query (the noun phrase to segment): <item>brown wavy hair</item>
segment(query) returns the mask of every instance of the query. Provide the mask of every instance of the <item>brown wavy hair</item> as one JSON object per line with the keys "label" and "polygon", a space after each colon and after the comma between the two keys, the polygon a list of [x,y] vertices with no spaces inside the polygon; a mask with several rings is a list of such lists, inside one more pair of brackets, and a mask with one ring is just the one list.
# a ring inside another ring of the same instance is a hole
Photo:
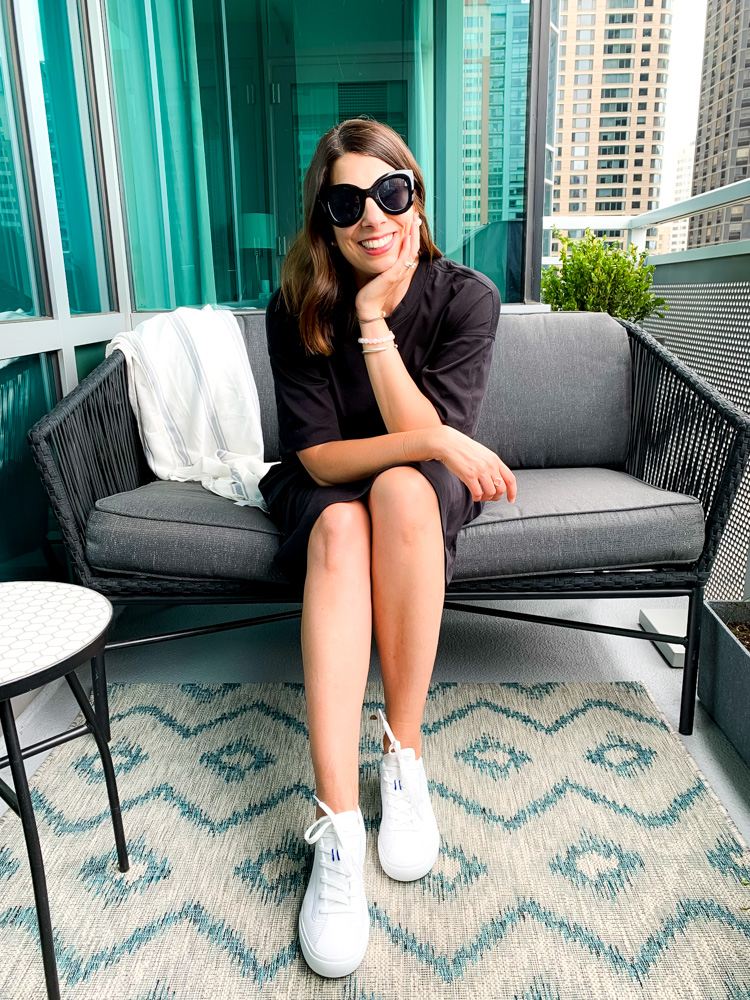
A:
{"label": "brown wavy hair", "polygon": [[333,354],[333,312],[342,303],[348,315],[348,329],[352,329],[355,322],[354,300],[357,290],[351,265],[336,246],[331,246],[333,228],[317,200],[321,190],[328,184],[334,162],[347,152],[374,156],[391,165],[393,169],[412,169],[415,180],[414,206],[421,219],[419,254],[428,254],[430,260],[444,256],[433,242],[425,212],[425,191],[421,171],[409,148],[395,131],[381,122],[364,118],[347,119],[330,129],[319,140],[303,181],[304,222],[282,266],[281,293],[288,312],[298,318],[301,339],[307,354]]}

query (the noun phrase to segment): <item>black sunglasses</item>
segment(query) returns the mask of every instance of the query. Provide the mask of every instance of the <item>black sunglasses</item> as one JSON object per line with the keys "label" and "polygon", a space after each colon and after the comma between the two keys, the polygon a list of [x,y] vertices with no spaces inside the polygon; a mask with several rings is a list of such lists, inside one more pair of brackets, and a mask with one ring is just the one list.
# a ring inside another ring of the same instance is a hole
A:
{"label": "black sunglasses", "polygon": [[369,189],[365,190],[350,184],[342,184],[330,186],[322,190],[318,199],[328,218],[333,225],[340,228],[351,227],[363,216],[367,197],[372,197],[381,209],[389,215],[397,215],[405,213],[413,204],[414,194],[414,173],[410,168],[387,173],[378,179]]}

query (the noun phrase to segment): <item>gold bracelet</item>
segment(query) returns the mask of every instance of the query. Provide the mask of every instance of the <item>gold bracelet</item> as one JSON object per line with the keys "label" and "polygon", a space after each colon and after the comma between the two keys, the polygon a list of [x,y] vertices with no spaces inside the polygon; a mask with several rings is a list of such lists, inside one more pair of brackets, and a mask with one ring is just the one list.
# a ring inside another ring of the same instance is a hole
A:
{"label": "gold bracelet", "polygon": [[371,318],[366,319],[362,319],[358,317],[358,322],[361,324],[372,322],[385,318],[386,314],[384,309],[379,316]]}

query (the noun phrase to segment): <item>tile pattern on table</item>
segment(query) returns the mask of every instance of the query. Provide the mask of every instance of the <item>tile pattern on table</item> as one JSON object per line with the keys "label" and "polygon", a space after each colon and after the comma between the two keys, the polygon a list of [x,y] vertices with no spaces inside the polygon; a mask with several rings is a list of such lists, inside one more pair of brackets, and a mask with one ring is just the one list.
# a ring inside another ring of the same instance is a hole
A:
{"label": "tile pattern on table", "polygon": [[74,655],[93,641],[107,628],[112,616],[112,606],[104,595],[80,586],[46,581],[20,581],[0,584],[0,685],[19,679],[42,670]]}

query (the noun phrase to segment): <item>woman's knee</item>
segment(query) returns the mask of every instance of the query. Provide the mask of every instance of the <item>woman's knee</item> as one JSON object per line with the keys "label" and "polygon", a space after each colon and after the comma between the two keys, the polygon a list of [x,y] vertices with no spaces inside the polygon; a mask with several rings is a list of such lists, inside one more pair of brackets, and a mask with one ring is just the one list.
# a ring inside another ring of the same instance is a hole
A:
{"label": "woman's knee", "polygon": [[321,513],[315,521],[308,543],[308,560],[322,559],[331,568],[336,568],[353,561],[366,561],[368,568],[371,542],[371,524],[369,512],[364,502],[359,500],[330,504]]}
{"label": "woman's knee", "polygon": [[418,470],[410,466],[396,466],[385,470],[376,476],[368,496],[368,507],[373,520],[380,517],[393,528],[408,533],[422,531],[440,515],[439,506],[434,488],[427,478]]}

